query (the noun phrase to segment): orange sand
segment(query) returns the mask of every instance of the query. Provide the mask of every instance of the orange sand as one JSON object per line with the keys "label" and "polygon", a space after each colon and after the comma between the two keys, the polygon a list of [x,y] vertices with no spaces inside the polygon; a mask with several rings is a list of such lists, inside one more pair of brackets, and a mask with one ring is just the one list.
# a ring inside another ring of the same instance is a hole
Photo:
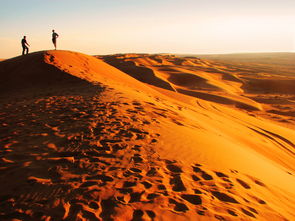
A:
{"label": "orange sand", "polygon": [[[271,96],[288,97],[288,107],[294,107],[294,89],[287,86],[294,76],[278,76],[253,74],[249,66],[243,73],[234,65],[194,58],[182,58],[170,55],[138,55],[134,54],[107,56],[97,58],[74,52],[62,51],[46,51],[6,60],[0,63],[1,134],[0,172],[0,220],[295,220],[295,208],[294,149],[295,145],[294,116],[271,111],[277,101]],[[267,97],[267,104],[257,98]]]}

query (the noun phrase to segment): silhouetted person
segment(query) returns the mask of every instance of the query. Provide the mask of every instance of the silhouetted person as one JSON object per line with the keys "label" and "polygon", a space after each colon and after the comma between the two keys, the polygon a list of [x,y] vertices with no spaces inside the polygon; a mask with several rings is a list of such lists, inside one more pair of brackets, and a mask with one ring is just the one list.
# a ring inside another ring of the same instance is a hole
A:
{"label": "silhouetted person", "polygon": [[26,37],[25,35],[21,41],[22,47],[23,48],[22,55],[26,54],[24,53],[28,54],[29,50],[28,46],[31,46],[27,43],[26,38]]}
{"label": "silhouetted person", "polygon": [[52,30],[52,41],[54,45],[56,51],[56,41],[59,36],[55,31],[56,30]]}

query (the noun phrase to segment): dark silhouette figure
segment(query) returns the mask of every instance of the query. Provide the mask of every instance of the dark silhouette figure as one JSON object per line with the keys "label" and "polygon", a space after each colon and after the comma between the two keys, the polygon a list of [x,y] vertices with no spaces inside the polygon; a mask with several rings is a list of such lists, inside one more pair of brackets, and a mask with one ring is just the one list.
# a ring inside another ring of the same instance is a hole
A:
{"label": "dark silhouette figure", "polygon": [[22,55],[27,54],[28,54],[29,50],[28,46],[31,46],[27,43],[26,38],[26,37],[25,35],[21,41],[22,47],[23,48]]}
{"label": "dark silhouette figure", "polygon": [[56,51],[56,41],[59,36],[55,31],[56,30],[52,30],[52,41],[54,45]]}

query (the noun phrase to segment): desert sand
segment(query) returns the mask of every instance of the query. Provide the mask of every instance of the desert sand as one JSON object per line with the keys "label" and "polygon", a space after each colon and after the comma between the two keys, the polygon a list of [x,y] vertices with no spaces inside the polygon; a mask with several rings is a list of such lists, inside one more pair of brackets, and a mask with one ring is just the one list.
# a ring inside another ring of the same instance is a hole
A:
{"label": "desert sand", "polygon": [[1,127],[0,140],[1,144],[0,161],[0,220],[193,220],[295,220],[295,163],[294,156],[295,138],[294,91],[295,76],[291,66],[281,74],[276,67],[266,63],[241,63],[207,58],[181,57],[170,55],[125,54],[104,56],[91,56],[71,51],[44,51],[1,61],[0,66],[0,96],[1,106],[0,117]]}

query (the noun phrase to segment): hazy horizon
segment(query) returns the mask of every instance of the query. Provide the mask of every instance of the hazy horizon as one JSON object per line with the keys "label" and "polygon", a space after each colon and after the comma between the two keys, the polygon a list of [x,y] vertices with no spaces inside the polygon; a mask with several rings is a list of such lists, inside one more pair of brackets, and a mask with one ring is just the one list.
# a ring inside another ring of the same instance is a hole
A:
{"label": "hazy horizon", "polygon": [[214,0],[185,0],[181,1],[173,0],[150,1],[146,2],[131,0],[112,0],[107,2],[91,0],[85,1],[79,0],[47,1],[29,0],[25,2],[18,0],[12,0],[8,2],[3,2],[0,11],[1,43],[0,58],[7,58],[16,56],[21,54],[21,48],[20,41],[25,34],[30,45],[30,52],[53,49],[51,41],[51,30],[55,29],[60,36],[58,40],[58,49],[78,51],[89,54],[143,53],[203,54],[222,54],[264,52],[295,52],[295,0],[283,0],[279,2],[274,0],[263,0],[257,1],[227,0],[220,1]]}

